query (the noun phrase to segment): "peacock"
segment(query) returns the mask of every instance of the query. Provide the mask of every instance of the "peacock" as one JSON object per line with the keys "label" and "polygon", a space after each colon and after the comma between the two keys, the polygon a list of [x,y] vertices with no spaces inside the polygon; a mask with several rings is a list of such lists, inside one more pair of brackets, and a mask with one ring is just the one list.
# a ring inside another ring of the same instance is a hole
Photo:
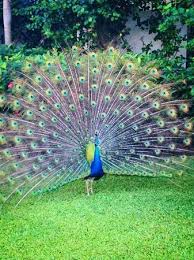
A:
{"label": "peacock", "polygon": [[162,71],[156,67],[156,61],[145,62],[141,58],[124,51],[110,46],[103,50],[95,50],[74,46],[69,50],[63,50],[58,55],[54,50],[52,55],[25,61],[20,71],[15,72],[13,82],[9,82],[7,94],[0,94],[0,184],[2,198],[4,202],[11,198],[16,192],[20,196],[17,205],[30,194],[37,194],[53,190],[79,178],[83,178],[86,183],[86,191],[88,195],[93,194],[93,181],[98,180],[106,174],[149,176],[172,176],[188,170],[187,159],[194,154],[192,140],[194,132],[192,118],[189,114],[191,103],[187,100],[175,99],[175,83],[166,83],[161,79]]}

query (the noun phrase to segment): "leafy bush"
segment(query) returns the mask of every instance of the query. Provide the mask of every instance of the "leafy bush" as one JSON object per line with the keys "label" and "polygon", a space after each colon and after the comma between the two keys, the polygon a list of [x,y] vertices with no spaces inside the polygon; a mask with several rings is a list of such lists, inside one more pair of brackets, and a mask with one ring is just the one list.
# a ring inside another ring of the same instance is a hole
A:
{"label": "leafy bush", "polygon": [[[162,67],[164,80],[168,81],[172,80],[180,83],[179,91],[181,95],[187,98],[194,96],[194,87],[191,86],[194,79],[193,72],[194,62],[192,59],[192,51],[194,44],[191,27],[194,25],[194,11],[192,7],[192,0],[181,1],[181,0],[167,2],[164,0],[152,0],[149,5],[145,0],[124,1],[104,0],[49,0],[13,0],[13,25],[17,22],[17,26],[13,26],[13,30],[15,41],[24,42],[30,47],[44,46],[44,48],[49,48],[53,47],[57,48],[78,43],[82,45],[89,42],[90,45],[101,47],[107,46],[108,42],[115,41],[118,37],[124,41],[123,35],[130,33],[130,28],[126,28],[126,21],[130,15],[137,21],[137,25],[144,29],[149,29],[149,33],[155,33],[155,40],[162,40],[162,50],[153,51],[153,58],[158,60],[160,66]],[[145,20],[141,22],[141,11],[151,10],[153,14]],[[184,25],[188,27],[188,35],[181,35],[177,23]],[[187,59],[181,56],[177,57],[177,53],[180,47],[185,47],[187,50]],[[143,52],[151,53],[150,44],[144,46]],[[1,60],[1,69],[6,70],[5,58],[2,64]],[[12,60],[17,59],[17,53],[12,57]],[[187,42],[185,41],[187,36]]]}
{"label": "leafy bush", "polygon": [[0,49],[0,91],[4,91],[6,88],[9,81],[11,81],[11,77],[10,73],[12,70],[16,70],[20,68],[24,55],[22,49],[18,48],[8,47],[4,45],[2,45]]}
{"label": "leafy bush", "polygon": [[[177,87],[177,91],[180,97],[191,99],[194,98],[194,88],[193,84],[194,80],[194,76],[193,72],[194,68],[194,63],[193,54],[194,44],[192,27],[194,24],[194,10],[192,7],[192,0],[181,1],[181,0],[175,1],[169,1],[168,3],[162,1],[155,6],[155,9],[151,16],[142,22],[139,23],[140,27],[145,28],[149,26],[149,33],[155,33],[155,40],[160,40],[162,43],[162,49],[160,50],[153,51],[154,57],[158,62],[163,71],[163,76],[165,81],[172,81],[178,83]],[[187,57],[185,57],[178,55],[179,48],[185,48],[187,53]],[[181,34],[181,26],[187,26],[187,35]],[[143,49],[147,52],[151,52],[149,45]]]}
{"label": "leafy bush", "polygon": [[20,70],[23,63],[26,58],[34,57],[42,54],[45,53],[45,50],[40,48],[31,49],[27,49],[24,45],[13,46],[15,45],[9,46],[1,45],[0,50],[0,92],[6,91],[8,83],[12,80],[12,72]]}
{"label": "leafy bush", "polygon": [[[194,80],[194,76],[193,71],[194,71],[194,67],[193,48],[194,50],[193,30],[191,29],[194,24],[194,10],[192,7],[193,0],[189,0],[185,1],[180,1],[170,2],[167,4],[158,6],[162,16],[162,21],[158,28],[158,34],[162,40],[163,44],[162,51],[157,55],[160,56],[169,57],[174,58],[169,63],[169,64],[166,68],[168,71],[168,78],[175,72],[173,70],[176,66],[175,80],[181,80],[186,83],[186,88],[180,89],[179,94],[184,97],[189,98],[194,98],[194,88],[193,84]],[[183,57],[176,57],[177,52],[181,47],[187,49],[187,55],[186,59]],[[187,26],[187,35],[181,35],[177,24]]]}
{"label": "leafy bush", "polygon": [[[27,30],[27,36],[30,32],[31,39],[27,44],[33,46],[38,44],[40,45],[44,44],[44,47],[56,47],[60,46],[64,47],[67,43],[71,45],[78,41],[83,45],[85,42],[92,41],[94,45],[102,46],[119,34],[125,30],[125,26],[128,16],[129,7],[130,5],[127,1],[121,4],[117,3],[113,0],[57,0],[59,1],[36,0],[31,3],[28,2],[24,5],[20,0],[15,0],[14,11],[14,19],[19,19],[19,21],[23,21],[24,26],[22,29],[23,32]],[[20,35],[17,36],[21,39]]]}

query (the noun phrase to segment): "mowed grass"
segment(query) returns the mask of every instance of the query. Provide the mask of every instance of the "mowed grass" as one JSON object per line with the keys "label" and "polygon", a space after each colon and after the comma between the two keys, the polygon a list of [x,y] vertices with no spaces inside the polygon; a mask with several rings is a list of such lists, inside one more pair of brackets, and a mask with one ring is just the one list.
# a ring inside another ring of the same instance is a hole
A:
{"label": "mowed grass", "polygon": [[194,259],[194,177],[190,175],[177,176],[171,179],[162,177],[158,178],[144,177],[116,176],[110,175],[94,184],[95,194],[88,197],[84,194],[85,183],[81,180],[75,181],[55,191],[38,196],[30,196],[23,201],[18,208],[13,208],[14,200],[10,205],[6,205],[1,211],[0,222],[0,259],[78,259],[176,259]]}

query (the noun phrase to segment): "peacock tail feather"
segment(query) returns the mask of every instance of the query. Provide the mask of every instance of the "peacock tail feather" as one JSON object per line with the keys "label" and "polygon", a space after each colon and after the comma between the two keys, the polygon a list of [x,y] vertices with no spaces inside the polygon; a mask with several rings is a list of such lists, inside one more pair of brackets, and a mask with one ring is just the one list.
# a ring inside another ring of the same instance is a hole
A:
{"label": "peacock tail feather", "polygon": [[29,193],[39,193],[53,189],[86,175],[93,160],[95,148],[94,143],[95,133],[99,139],[101,156],[104,171],[108,173],[149,176],[165,175],[170,176],[177,173],[182,169],[188,170],[186,162],[187,157],[194,154],[193,143],[193,125],[192,118],[188,116],[190,104],[188,100],[177,100],[173,99],[174,85],[163,83],[160,79],[161,71],[156,68],[154,62],[143,64],[141,60],[130,54],[123,53],[111,47],[103,51],[90,51],[73,46],[71,51],[64,51],[59,55],[54,54],[48,58],[38,58],[36,62],[26,61],[21,71],[17,73],[13,88],[6,94],[0,94],[0,164],[0,179],[1,187],[8,187],[9,194],[3,197],[5,201],[15,193],[20,194],[19,204]]}

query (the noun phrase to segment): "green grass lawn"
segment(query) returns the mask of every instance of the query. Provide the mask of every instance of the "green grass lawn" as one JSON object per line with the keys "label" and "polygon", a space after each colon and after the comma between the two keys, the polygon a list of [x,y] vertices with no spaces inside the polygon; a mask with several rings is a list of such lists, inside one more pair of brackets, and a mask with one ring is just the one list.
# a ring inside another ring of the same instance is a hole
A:
{"label": "green grass lawn", "polygon": [[14,208],[12,204],[7,205],[1,210],[0,223],[0,259],[104,259],[177,259],[194,259],[194,176],[187,175],[170,179],[162,177],[158,178],[118,176],[111,175],[95,183],[95,194],[88,197],[84,194],[84,182],[80,180],[69,184],[55,191],[38,196],[32,196],[25,199],[18,208]]}

